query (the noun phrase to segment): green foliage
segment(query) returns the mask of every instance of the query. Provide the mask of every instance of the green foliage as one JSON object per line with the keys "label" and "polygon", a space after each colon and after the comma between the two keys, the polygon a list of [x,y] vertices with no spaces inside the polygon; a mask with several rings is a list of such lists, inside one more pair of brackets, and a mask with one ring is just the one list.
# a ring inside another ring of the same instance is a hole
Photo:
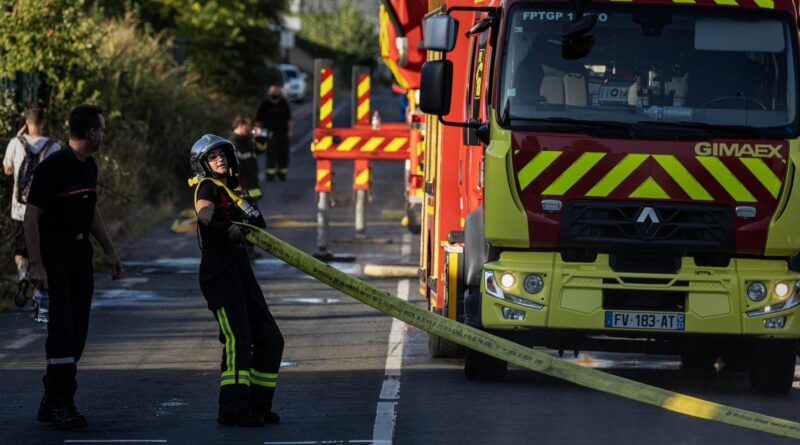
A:
{"label": "green foliage", "polygon": [[90,87],[90,80],[99,66],[95,53],[103,35],[95,29],[93,21],[87,19],[85,0],[17,0],[0,17],[0,77],[14,77],[17,71],[37,72],[45,78],[50,100],[47,107],[61,110],[79,99],[89,99],[96,97]]}
{"label": "green foliage", "polygon": [[374,26],[351,1],[347,1],[340,8],[329,11],[319,11],[309,12],[302,15],[302,28],[299,34],[300,40],[316,56],[333,58],[339,68],[345,70],[348,74],[352,65],[359,64],[373,66],[376,58],[379,54],[379,40]]}
{"label": "green foliage", "polygon": [[[128,0],[129,7],[136,11],[142,21],[157,31],[165,31],[185,42],[189,68],[193,72],[198,73],[205,84],[218,90],[241,97],[246,97],[259,91],[263,86],[267,61],[278,57],[278,31],[271,30],[269,26],[280,24],[280,16],[287,7],[287,0]],[[103,0],[110,12],[121,11],[118,0]]]}
{"label": "green foliage", "polygon": [[[38,71],[45,81],[51,94],[47,97],[48,135],[64,141],[65,134],[59,122],[65,122],[71,108],[80,103],[96,103],[104,109],[107,126],[104,144],[95,156],[99,166],[99,201],[114,238],[118,241],[129,239],[151,222],[156,208],[182,194],[188,196],[188,153],[193,142],[207,131],[227,135],[229,119],[236,111],[230,99],[202,85],[197,74],[188,73],[173,60],[169,52],[172,42],[162,34],[149,33],[130,15],[117,19],[107,19],[77,0],[50,0],[42,7],[42,0],[18,0],[10,10],[0,12],[0,75],[11,75],[18,71]],[[11,103],[9,93],[0,94],[0,129],[5,136],[19,118],[19,113]],[[0,187],[0,229],[8,234],[11,179],[6,179]],[[8,270],[12,265],[8,242],[0,245],[0,270]],[[0,140],[0,151],[7,144],[8,138]]]}

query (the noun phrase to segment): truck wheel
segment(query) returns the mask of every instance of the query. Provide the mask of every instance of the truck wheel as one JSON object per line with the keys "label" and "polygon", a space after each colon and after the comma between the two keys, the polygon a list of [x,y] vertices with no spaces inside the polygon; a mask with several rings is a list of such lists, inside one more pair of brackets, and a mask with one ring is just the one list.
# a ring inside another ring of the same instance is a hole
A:
{"label": "truck wheel", "polygon": [[411,234],[418,234],[421,232],[422,218],[422,204],[406,204],[406,213],[408,221],[407,228]]}
{"label": "truck wheel", "polygon": [[750,382],[753,389],[770,392],[789,392],[792,387],[795,374],[797,347],[797,341],[787,340],[765,340],[756,343],[752,351],[750,374]]}
{"label": "truck wheel", "polygon": [[507,375],[507,362],[479,352],[466,348],[465,351],[465,361],[464,368],[466,379],[473,381],[484,381],[501,380]]}
{"label": "truck wheel", "polygon": [[[428,350],[430,358],[455,358],[463,355],[463,347],[457,343],[433,334],[429,334],[428,341]],[[433,308],[431,311],[440,315],[442,313],[437,309]]]}

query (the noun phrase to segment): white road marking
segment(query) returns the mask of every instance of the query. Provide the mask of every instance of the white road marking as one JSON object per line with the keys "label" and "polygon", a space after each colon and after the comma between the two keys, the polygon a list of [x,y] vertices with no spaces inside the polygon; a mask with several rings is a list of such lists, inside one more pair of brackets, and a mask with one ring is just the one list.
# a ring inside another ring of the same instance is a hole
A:
{"label": "white road marking", "polygon": [[31,330],[24,330],[17,334],[21,337],[8,344],[5,348],[8,349],[21,349],[26,346],[40,338],[44,334]]}
{"label": "white road marking", "polygon": [[412,252],[412,248],[411,244],[412,236],[410,233],[405,233],[402,238],[401,255],[402,257],[406,258],[410,257]]}
{"label": "white road marking", "polygon": [[108,439],[104,440],[96,439],[66,439],[63,443],[167,443],[167,440],[159,439],[149,440],[151,439]]}
{"label": "white road marking", "polygon": [[376,442],[372,440],[325,440],[321,441],[292,441],[270,442],[264,442],[264,445],[314,445],[321,444],[326,445],[333,444],[331,445],[342,444],[360,444],[364,443],[375,444]]}
{"label": "white road marking", "polygon": [[[377,405],[375,421],[373,431],[373,444],[391,444],[393,439],[397,414],[396,409],[400,392],[400,382],[404,345],[406,338],[406,323],[393,318],[388,343],[388,350],[385,367],[385,377],[380,394],[380,399]],[[397,296],[408,302],[410,281],[406,279],[398,282]]]}

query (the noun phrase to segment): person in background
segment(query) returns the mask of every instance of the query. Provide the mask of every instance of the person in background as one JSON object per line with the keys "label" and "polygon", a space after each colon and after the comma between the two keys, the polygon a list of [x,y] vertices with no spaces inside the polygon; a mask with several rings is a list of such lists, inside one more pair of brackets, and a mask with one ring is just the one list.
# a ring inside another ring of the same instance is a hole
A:
{"label": "person in background", "polygon": [[290,154],[289,145],[293,135],[293,126],[290,107],[277,85],[271,85],[268,89],[267,97],[262,101],[257,110],[255,118],[255,125],[257,129],[266,128],[270,133],[270,137],[267,142],[266,155],[267,160],[266,171],[266,181],[274,181],[276,176],[281,181],[285,181],[288,173],[289,158]]}
{"label": "person in background", "polygon": [[233,144],[236,150],[240,166],[239,178],[241,186],[248,193],[250,197],[257,200],[262,196],[262,191],[259,186],[258,175],[257,146],[252,134],[252,122],[250,118],[240,114],[234,118],[232,125],[232,133],[229,139]]}
{"label": "person in background", "polygon": [[11,206],[12,227],[11,244],[18,273],[19,280],[23,280],[27,274],[28,266],[28,258],[23,231],[23,220],[25,212],[28,192],[33,173],[40,162],[61,148],[59,144],[53,140],[44,136],[45,119],[43,108],[31,108],[26,111],[24,125],[15,138],[11,139],[7,147],[3,161],[3,168],[5,175],[12,176],[14,181]]}

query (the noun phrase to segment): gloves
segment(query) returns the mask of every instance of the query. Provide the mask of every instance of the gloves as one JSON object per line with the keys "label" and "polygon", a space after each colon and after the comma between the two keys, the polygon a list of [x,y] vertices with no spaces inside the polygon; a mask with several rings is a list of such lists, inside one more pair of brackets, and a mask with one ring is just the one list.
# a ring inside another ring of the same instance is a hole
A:
{"label": "gloves", "polygon": [[246,242],[245,235],[250,231],[246,228],[235,224],[231,224],[227,230],[227,236],[228,240],[234,243],[238,244],[242,244]]}

